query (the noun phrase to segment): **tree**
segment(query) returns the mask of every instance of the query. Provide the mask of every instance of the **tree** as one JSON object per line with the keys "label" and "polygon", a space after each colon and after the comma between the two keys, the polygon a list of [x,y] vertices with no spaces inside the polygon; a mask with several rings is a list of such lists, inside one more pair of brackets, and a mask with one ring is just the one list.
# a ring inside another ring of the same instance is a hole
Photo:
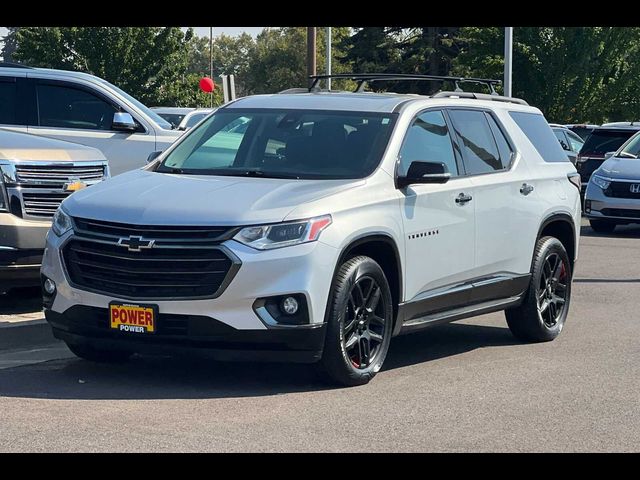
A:
{"label": "tree", "polygon": [[[401,73],[408,74],[449,75],[453,60],[459,54],[460,44],[458,36],[461,27],[365,27],[357,29],[354,35],[344,40],[345,59],[353,64],[355,71],[362,73]],[[442,88],[440,82],[385,82],[374,84],[373,89],[408,91],[425,94],[429,94]]]}
{"label": "tree", "polygon": [[[570,123],[581,121],[599,123],[608,120],[622,120],[639,118],[640,102],[636,100],[640,69],[638,62],[640,47],[640,28],[598,27],[515,27],[514,31],[513,72],[513,95],[521,97],[541,109],[551,121]],[[504,28],[463,28],[461,34],[462,50],[454,62],[454,72],[463,75],[502,78],[503,68]]]}
{"label": "tree", "polygon": [[8,33],[2,38],[3,42],[3,47],[1,52],[3,61],[10,62],[14,61],[13,55],[16,49],[17,45],[17,33],[21,27],[7,27]]}
{"label": "tree", "polygon": [[191,105],[200,103],[203,94],[199,93],[197,81],[187,71],[193,35],[191,28],[184,33],[179,27],[21,27],[16,36],[17,47],[13,58],[32,66],[82,71],[96,75],[116,85],[148,105]]}

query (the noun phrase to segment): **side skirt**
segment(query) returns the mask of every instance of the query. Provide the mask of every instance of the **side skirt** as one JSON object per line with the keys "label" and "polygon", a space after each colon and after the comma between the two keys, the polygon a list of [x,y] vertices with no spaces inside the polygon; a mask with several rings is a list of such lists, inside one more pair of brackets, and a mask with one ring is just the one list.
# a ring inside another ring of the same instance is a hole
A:
{"label": "side skirt", "polygon": [[502,310],[519,305],[522,300],[522,296],[517,296],[504,299],[491,301],[473,305],[458,308],[448,311],[430,314],[405,322],[402,326],[398,334],[403,334],[410,333],[421,330],[427,327],[472,317]]}

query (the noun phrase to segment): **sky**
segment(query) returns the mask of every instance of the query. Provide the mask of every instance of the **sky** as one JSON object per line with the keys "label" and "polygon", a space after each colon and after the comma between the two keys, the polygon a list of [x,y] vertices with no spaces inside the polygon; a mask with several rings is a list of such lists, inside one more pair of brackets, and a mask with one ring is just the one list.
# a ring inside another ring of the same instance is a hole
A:
{"label": "sky", "polygon": [[[219,35],[223,33],[227,35],[234,36],[238,35],[244,32],[248,33],[254,37],[261,32],[264,27],[214,27],[214,37]],[[196,32],[199,36],[209,36],[209,27],[193,27]],[[6,27],[0,27],[0,37],[5,36],[7,32]]]}

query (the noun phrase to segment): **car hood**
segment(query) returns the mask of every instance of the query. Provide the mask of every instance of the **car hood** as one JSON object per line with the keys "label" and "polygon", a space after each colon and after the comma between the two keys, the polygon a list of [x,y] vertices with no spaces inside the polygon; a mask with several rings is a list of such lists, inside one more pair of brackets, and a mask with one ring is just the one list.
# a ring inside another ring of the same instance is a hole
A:
{"label": "car hood", "polygon": [[640,159],[613,157],[604,161],[599,170],[600,173],[610,178],[614,179],[618,178],[623,179],[640,179]]}
{"label": "car hood", "polygon": [[79,191],[67,198],[62,205],[70,215],[83,218],[125,223],[156,225],[239,225],[282,221],[295,207],[365,184],[365,180],[301,180],[250,178],[223,176],[202,176],[159,173],[143,170],[134,170]]}

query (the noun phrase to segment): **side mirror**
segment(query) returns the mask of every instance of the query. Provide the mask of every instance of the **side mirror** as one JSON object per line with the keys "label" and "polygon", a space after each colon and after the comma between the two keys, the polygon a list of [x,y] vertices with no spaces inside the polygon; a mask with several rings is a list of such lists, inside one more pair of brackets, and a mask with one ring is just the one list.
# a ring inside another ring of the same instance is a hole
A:
{"label": "side mirror", "polygon": [[447,182],[451,176],[446,165],[440,162],[413,161],[410,165],[408,170],[406,176],[397,178],[397,182],[398,188],[403,188],[412,184],[442,184]]}
{"label": "side mirror", "polygon": [[151,152],[147,158],[147,163],[150,163],[156,159],[159,155],[163,153],[162,151],[153,151],[155,152]]}
{"label": "side mirror", "polygon": [[116,130],[127,131],[132,132],[137,130],[137,126],[132,116],[127,112],[115,112],[114,115],[112,125],[112,129]]}
{"label": "side mirror", "polygon": [[610,152],[606,152],[604,156],[605,160],[610,158],[614,156],[616,152],[614,151]]}

